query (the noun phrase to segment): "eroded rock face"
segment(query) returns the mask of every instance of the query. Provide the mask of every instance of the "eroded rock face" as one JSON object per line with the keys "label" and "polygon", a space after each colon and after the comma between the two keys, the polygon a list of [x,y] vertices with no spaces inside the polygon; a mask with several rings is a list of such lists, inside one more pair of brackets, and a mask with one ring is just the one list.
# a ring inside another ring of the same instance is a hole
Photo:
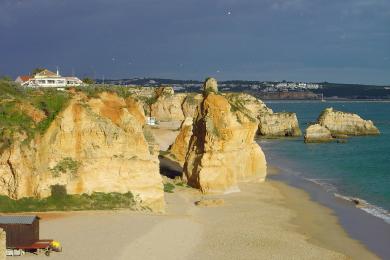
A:
{"label": "eroded rock face", "polygon": [[244,93],[230,93],[225,95],[233,109],[238,109],[242,111],[244,109],[248,110],[251,116],[255,118],[259,118],[262,114],[267,113],[273,113],[273,111],[269,108],[268,108],[264,102],[258,99],[251,95]]}
{"label": "eroded rock face", "polygon": [[259,120],[259,125],[258,134],[263,136],[272,137],[295,136],[299,136],[302,134],[299,126],[297,118],[295,113],[289,113],[285,112],[281,113],[273,113],[272,109],[268,108],[265,103],[258,99],[248,94],[242,93],[231,93],[226,95],[233,110],[238,110],[251,116]]}
{"label": "eroded rock face", "polygon": [[[116,192],[123,193],[132,192],[140,204],[155,211],[164,211],[164,197],[162,181],[159,171],[158,147],[146,140],[143,127],[140,121],[141,116],[135,112],[137,106],[133,104],[131,100],[125,100],[113,94],[104,93],[98,98],[93,99],[77,98],[73,99],[67,108],[56,118],[42,138],[37,138],[28,146],[19,146],[21,141],[17,141],[0,156],[0,194],[9,196],[16,199],[24,197],[46,197],[51,195],[51,185],[65,185],[68,194],[77,194],[97,192]],[[59,165],[66,168],[65,172],[60,171]]]}
{"label": "eroded rock face", "polygon": [[333,140],[331,133],[328,129],[318,124],[315,124],[310,126],[306,129],[306,133],[304,137],[304,141],[307,143],[327,142],[329,142]]}
{"label": "eroded rock face", "polygon": [[266,163],[264,154],[258,144],[254,142],[254,137],[257,129],[258,121],[249,115],[238,110],[234,111],[226,98],[213,92],[207,92],[204,99],[198,109],[197,117],[194,122],[194,128],[184,166],[184,173],[189,185],[193,187],[198,188],[205,193],[216,193],[232,191],[237,189],[237,182],[243,180],[250,180],[264,181],[266,174]]}
{"label": "eroded rock face", "polygon": [[300,136],[302,135],[301,131],[299,127],[298,120],[295,113],[282,112],[280,113],[264,113],[258,116],[260,122],[259,125],[258,134],[264,136],[274,137],[287,136]]}
{"label": "eroded rock face", "polygon": [[371,120],[365,120],[356,114],[339,111],[333,110],[333,108],[327,108],[322,112],[317,121],[317,123],[329,129],[332,134],[358,135],[376,135],[380,133],[378,129],[376,128]]}
{"label": "eroded rock face", "polygon": [[205,82],[204,81],[203,89],[204,93],[208,93],[212,92],[216,94],[218,93],[218,87],[217,80],[214,78],[207,78]]}
{"label": "eroded rock face", "polygon": [[181,128],[180,126],[180,131],[174,142],[170,147],[168,151],[169,151],[169,156],[174,160],[180,164],[182,167],[184,164],[186,155],[188,150],[190,139],[192,135],[193,125],[193,118],[189,117],[187,117],[182,123]]}
{"label": "eroded rock face", "polygon": [[150,107],[150,115],[160,121],[179,121],[184,120],[184,115],[182,109],[182,104],[186,96],[185,94],[174,94],[172,87],[163,87],[156,89],[156,100]]}
{"label": "eroded rock face", "polygon": [[186,118],[189,117],[190,117],[194,118],[196,115],[197,108],[200,103],[202,102],[203,98],[204,97],[200,94],[188,94],[185,98],[183,103],[182,106],[183,113]]}
{"label": "eroded rock face", "polygon": [[36,108],[30,104],[28,103],[19,103],[16,107],[21,111],[31,118],[34,122],[38,123],[42,121],[47,118],[44,112]]}
{"label": "eroded rock face", "polygon": [[128,97],[125,101],[126,103],[126,107],[130,114],[132,114],[142,126],[145,124],[146,120],[146,118],[143,106],[145,105],[139,100],[132,97]]}

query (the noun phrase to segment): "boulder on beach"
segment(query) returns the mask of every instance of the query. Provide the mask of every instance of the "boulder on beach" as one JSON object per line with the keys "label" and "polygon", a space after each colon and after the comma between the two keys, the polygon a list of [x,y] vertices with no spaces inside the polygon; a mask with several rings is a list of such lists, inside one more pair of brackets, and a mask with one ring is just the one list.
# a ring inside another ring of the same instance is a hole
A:
{"label": "boulder on beach", "polygon": [[[194,121],[193,130],[184,166],[184,177],[190,186],[200,189],[204,193],[218,193],[238,190],[237,182],[243,180],[251,180],[264,181],[266,174],[266,162],[264,154],[259,145],[253,140],[257,130],[258,121],[246,113],[234,109],[229,102],[224,96],[216,94],[218,91],[215,79],[208,79],[204,85],[204,98],[200,106],[198,106],[197,116]],[[210,91],[210,82],[212,82],[211,86],[213,91]]]}
{"label": "boulder on beach", "polygon": [[305,144],[306,143],[314,143],[325,142],[329,142],[333,140],[331,133],[328,129],[318,124],[313,124],[306,129],[306,133],[304,137]]}

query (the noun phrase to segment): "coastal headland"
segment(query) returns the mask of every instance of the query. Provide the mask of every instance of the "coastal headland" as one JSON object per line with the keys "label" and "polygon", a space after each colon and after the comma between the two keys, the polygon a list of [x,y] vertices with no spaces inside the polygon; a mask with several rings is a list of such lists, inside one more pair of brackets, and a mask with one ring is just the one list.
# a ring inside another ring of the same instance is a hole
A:
{"label": "coastal headland", "polygon": [[[56,259],[286,259],[378,259],[364,245],[348,236],[331,210],[313,202],[305,192],[276,181],[266,180],[266,175],[276,171],[268,165],[262,149],[255,141],[255,136],[270,137],[301,136],[296,113],[275,113],[261,101],[249,95],[220,93],[215,79],[210,78],[205,81],[203,94],[177,94],[169,87],[129,90],[124,94],[122,89],[73,89],[63,93],[50,92],[49,102],[44,91],[33,89],[28,99],[24,98],[25,93],[11,89],[3,94],[1,102],[5,128],[1,128],[0,161],[1,184],[0,191],[3,201],[2,212],[33,212],[42,217],[42,236],[54,237],[62,242],[64,249],[63,253],[52,255]],[[167,174],[173,169],[163,169],[168,163],[176,170],[173,176]],[[26,259],[39,257],[27,254]],[[27,206],[19,201],[29,202]]]}

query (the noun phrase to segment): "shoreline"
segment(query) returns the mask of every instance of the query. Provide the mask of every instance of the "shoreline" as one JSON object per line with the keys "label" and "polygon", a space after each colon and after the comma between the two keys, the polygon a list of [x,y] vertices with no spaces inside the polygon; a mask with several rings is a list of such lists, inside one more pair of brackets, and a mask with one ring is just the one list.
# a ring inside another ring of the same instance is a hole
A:
{"label": "shoreline", "polygon": [[[383,219],[373,215],[355,206],[352,202],[336,196],[332,192],[327,192],[323,186],[302,177],[294,175],[276,166],[276,159],[268,160],[268,162],[271,168],[276,168],[278,173],[267,176],[269,180],[277,181],[306,193],[309,199],[315,203],[324,207],[332,213],[336,218],[338,223],[347,236],[358,241],[369,250],[380,257],[386,259],[390,257],[390,249],[388,246],[390,243],[390,225]],[[270,150],[265,152],[269,156]]]}
{"label": "shoreline", "polygon": [[[73,213],[64,212],[61,218],[58,212],[53,212],[53,218],[46,211],[41,224],[41,238],[53,238],[60,241],[64,248],[64,252],[52,254],[53,259],[118,259],[197,259],[270,259],[274,258],[285,259],[293,256],[299,259],[346,259],[350,258],[377,259],[364,245],[348,236],[330,209],[313,201],[305,191],[292,187],[282,182],[269,179],[263,183],[239,183],[240,192],[223,195],[203,195],[196,189],[177,187],[173,193],[166,193],[167,214],[148,214],[127,210],[105,211],[88,211]],[[195,206],[194,202],[202,199],[222,199],[224,204],[205,207]],[[23,259],[46,259],[46,256],[38,256],[27,254]]]}

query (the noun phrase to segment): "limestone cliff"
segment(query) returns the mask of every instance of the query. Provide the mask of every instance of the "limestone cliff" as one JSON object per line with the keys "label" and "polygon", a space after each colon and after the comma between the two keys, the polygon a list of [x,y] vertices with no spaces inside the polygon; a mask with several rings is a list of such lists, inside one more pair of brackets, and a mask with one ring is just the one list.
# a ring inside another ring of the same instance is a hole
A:
{"label": "limestone cliff", "polygon": [[202,102],[203,98],[204,97],[200,94],[188,94],[185,98],[183,103],[182,106],[183,113],[186,118],[189,117],[190,117],[194,118],[196,115],[197,108],[200,103]]}
{"label": "limestone cliff", "polygon": [[52,185],[65,185],[68,194],[77,194],[97,192],[117,192],[122,193],[133,192],[140,205],[150,208],[155,211],[162,211],[164,207],[164,197],[162,181],[159,171],[158,148],[153,143],[149,143],[143,129],[142,110],[139,105],[132,99],[125,100],[113,94],[104,93],[98,98],[88,99],[82,96],[75,97],[52,123],[43,136],[35,138],[29,145],[21,145],[23,138],[16,139],[14,143],[0,155],[0,194],[16,199],[24,197],[45,197],[50,196]]}
{"label": "limestone cliff", "polygon": [[146,118],[144,110],[144,105],[141,101],[137,99],[132,97],[128,97],[125,101],[126,101],[126,107],[130,114],[132,114],[137,120],[141,125],[144,125],[146,121]]}
{"label": "limestone cliff", "polygon": [[155,102],[150,105],[150,115],[160,121],[179,121],[184,120],[184,115],[182,109],[182,104],[186,96],[185,94],[174,94],[172,87],[161,87],[156,89]]}
{"label": "limestone cliff", "polygon": [[301,136],[301,131],[299,127],[298,120],[295,113],[283,112],[279,113],[264,113],[258,116],[260,122],[259,125],[258,134],[264,136],[274,137],[279,136]]}
{"label": "limestone cliff", "polygon": [[246,113],[252,117],[259,119],[259,125],[258,134],[264,136],[272,137],[289,136],[301,136],[301,131],[299,127],[298,121],[295,113],[289,113],[285,112],[279,113],[273,113],[273,111],[265,105],[265,103],[258,99],[248,94],[242,93],[232,93],[225,95],[234,110],[239,110]]}
{"label": "limestone cliff", "polygon": [[229,102],[233,108],[234,109],[243,111],[244,110],[248,111],[250,113],[251,117],[258,118],[263,114],[266,113],[273,113],[273,111],[269,108],[268,108],[264,102],[251,95],[244,93],[230,93],[225,95]]}
{"label": "limestone cliff", "polygon": [[169,151],[169,157],[176,161],[177,162],[182,166],[184,165],[185,159],[187,153],[190,140],[191,136],[192,136],[193,124],[193,118],[189,117],[187,117],[182,123],[179,134],[177,136],[174,142],[169,148],[168,153]]}
{"label": "limestone cliff", "polygon": [[216,94],[217,91],[215,79],[208,79],[204,85],[204,98],[201,104],[198,108],[197,116],[194,122],[193,134],[191,138],[184,166],[184,173],[189,185],[193,187],[198,188],[204,193],[214,193],[225,192],[237,189],[237,182],[241,180],[255,179],[259,181],[264,181],[266,174],[266,163],[264,154],[258,144],[254,142],[254,137],[257,129],[258,121],[246,113],[232,107],[227,99],[221,95]]}
{"label": "limestone cliff", "polygon": [[327,108],[322,112],[317,121],[317,123],[329,129],[332,135],[340,134],[351,135],[376,135],[380,133],[378,129],[376,128],[371,120],[365,120],[356,114],[339,111],[333,110],[333,108]]}
{"label": "limestone cliff", "polygon": [[318,124],[313,124],[306,129],[306,133],[304,137],[304,139],[305,143],[324,142],[329,142],[333,140],[331,133],[328,129]]}

